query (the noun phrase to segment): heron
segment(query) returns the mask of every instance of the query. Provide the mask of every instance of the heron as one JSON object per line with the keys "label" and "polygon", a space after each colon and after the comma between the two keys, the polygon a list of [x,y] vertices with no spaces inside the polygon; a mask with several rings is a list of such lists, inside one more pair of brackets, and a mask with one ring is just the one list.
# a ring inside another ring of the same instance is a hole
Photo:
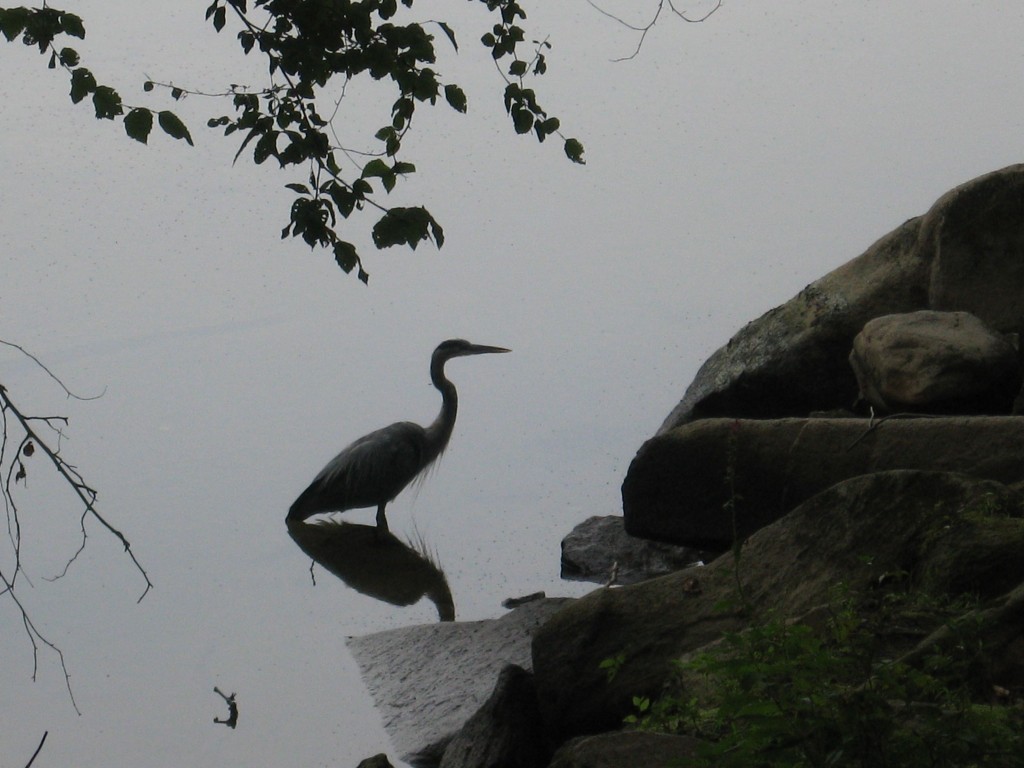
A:
{"label": "heron", "polygon": [[445,364],[453,358],[472,355],[511,352],[506,348],[474,344],[462,339],[449,339],[438,345],[431,356],[430,373],[432,383],[442,394],[441,410],[435,420],[427,427],[405,421],[392,424],[357,439],[329,461],[291,506],[287,516],[287,520],[302,520],[321,512],[341,512],[353,509],[376,507],[377,532],[389,531],[384,508],[412,481],[423,474],[441,455],[449,442],[456,420],[458,401],[456,387],[445,375]]}

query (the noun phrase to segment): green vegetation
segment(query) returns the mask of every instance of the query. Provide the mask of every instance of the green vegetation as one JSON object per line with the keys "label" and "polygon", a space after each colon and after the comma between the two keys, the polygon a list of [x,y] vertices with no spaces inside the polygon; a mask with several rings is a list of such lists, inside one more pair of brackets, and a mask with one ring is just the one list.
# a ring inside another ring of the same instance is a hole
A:
{"label": "green vegetation", "polygon": [[[635,713],[626,718],[627,724],[643,729],[695,735],[705,740],[697,765],[742,767],[853,766],[860,768],[1024,765],[1024,707],[989,677],[990,664],[970,600],[942,601],[911,593],[894,593],[857,602],[850,594],[840,594],[822,615],[797,623],[775,618],[753,623],[746,631],[727,634],[719,645],[676,663],[667,691],[658,699],[634,698]],[[912,664],[900,657],[934,629],[944,625],[954,633],[955,642],[928,649]],[[620,656],[602,664],[612,677],[623,660]]]}

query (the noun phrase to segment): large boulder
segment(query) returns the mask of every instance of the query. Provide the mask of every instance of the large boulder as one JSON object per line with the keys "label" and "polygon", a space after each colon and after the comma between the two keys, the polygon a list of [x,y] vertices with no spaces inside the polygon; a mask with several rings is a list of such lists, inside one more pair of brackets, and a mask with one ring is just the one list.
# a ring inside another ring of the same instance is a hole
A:
{"label": "large boulder", "polygon": [[882,413],[907,412],[978,414],[1008,414],[1021,387],[1022,377],[1016,348],[1006,337],[992,330],[974,315],[964,312],[923,311],[878,317],[868,322],[854,340],[850,361],[858,382],[860,397]]}
{"label": "large boulder", "polygon": [[880,470],[903,469],[954,471],[1008,483],[1024,480],[1024,418],[1008,416],[998,417],[891,418],[883,421],[825,418],[764,420],[708,419],[692,423],[646,441],[634,459],[621,488],[626,531],[632,535],[722,551],[730,545],[735,535],[743,538],[784,515],[800,503],[841,480]]}
{"label": "large boulder", "polygon": [[847,361],[853,338],[867,321],[879,315],[917,310],[926,307],[929,265],[916,249],[921,219],[911,219],[873,244],[867,251],[804,288],[796,297],[747,324],[703,364],[681,401],[664,421],[659,434],[696,419],[726,415],[759,418],[806,415],[812,411],[850,407],[857,397],[857,383]]}
{"label": "large boulder", "polygon": [[766,418],[807,415],[814,411],[849,407],[856,394],[856,383],[846,361],[854,337],[869,320],[879,316],[927,309],[971,312],[999,333],[1024,333],[1024,165],[1014,165],[972,180],[943,195],[923,217],[913,218],[882,238],[859,256],[806,287],[797,296],[748,324],[706,361],[676,407],[663,422],[660,433],[694,420],[719,416]]}
{"label": "large boulder", "polygon": [[[1024,582],[1024,525],[1019,494],[1001,483],[950,473],[894,471],[863,475],[837,484],[811,498],[783,518],[753,535],[744,545],[740,562],[728,553],[707,565],[628,587],[598,590],[562,609],[538,630],[533,639],[533,671],[542,713],[548,729],[562,739],[619,728],[635,696],[657,697],[675,659],[718,640],[723,632],[741,629],[751,620],[768,616],[800,617],[827,603],[836,584],[845,584],[852,593],[866,593],[896,574],[909,589],[919,588],[953,597],[962,590],[988,597],[999,595],[1009,585]],[[1024,610],[1001,617],[1006,644],[1016,637],[1006,627],[1024,630]],[[610,680],[601,662],[616,659],[616,673]],[[998,579],[989,566],[989,560],[1000,563]]]}
{"label": "large boulder", "polygon": [[1024,165],[1013,165],[966,182],[943,195],[922,219],[919,250],[920,256],[932,264],[929,282],[928,307],[938,310],[971,312],[997,331],[1008,333],[1024,333]]}
{"label": "large boulder", "polygon": [[440,768],[545,768],[551,755],[546,743],[538,707],[535,687],[530,673],[515,665],[508,665],[501,672],[492,694],[449,743],[440,764]]}

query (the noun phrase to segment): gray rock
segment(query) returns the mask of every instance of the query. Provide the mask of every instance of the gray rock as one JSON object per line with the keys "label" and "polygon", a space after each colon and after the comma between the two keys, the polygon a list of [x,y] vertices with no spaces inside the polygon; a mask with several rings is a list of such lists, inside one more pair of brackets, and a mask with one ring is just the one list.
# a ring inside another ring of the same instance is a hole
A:
{"label": "gray rock", "polygon": [[380,753],[371,757],[366,758],[359,763],[357,768],[394,768],[384,753]]}
{"label": "gray rock", "polygon": [[622,516],[594,516],[579,524],[561,542],[561,577],[567,579],[607,583],[614,572],[613,584],[631,584],[686,568],[709,557],[706,553],[693,548],[656,542],[631,536],[625,532]]}
{"label": "gray rock", "polygon": [[515,665],[508,665],[501,672],[492,694],[449,743],[439,768],[546,768],[551,752],[547,748],[537,702],[536,690],[530,673]]}
{"label": "gray rock", "polygon": [[719,416],[766,418],[804,416],[813,411],[850,407],[856,398],[857,384],[847,359],[854,337],[868,320],[880,315],[926,309],[929,263],[916,250],[920,218],[910,220],[876,242],[861,255],[807,286],[796,297],[749,323],[703,364],[680,402],[664,421],[659,434],[694,420]]}
{"label": "gray rock", "polygon": [[1006,337],[993,331],[975,316],[965,312],[940,312],[924,310],[912,313],[882,316],[868,322],[854,340],[850,361],[858,382],[861,397],[882,413],[915,411],[928,413],[1009,414],[1023,382],[1016,349]]}
{"label": "gray rock", "polygon": [[[753,535],[744,545],[740,564],[728,553],[695,572],[685,571],[620,589],[596,590],[562,610],[540,628],[533,640],[533,669],[542,715],[553,736],[560,739],[617,729],[632,709],[633,696],[657,697],[675,659],[718,640],[724,632],[741,630],[753,617],[800,616],[827,602],[831,590],[841,582],[854,593],[878,584],[885,575],[904,574],[908,589],[917,586],[953,596],[980,586],[982,598],[997,595],[1009,585],[1024,580],[1024,558],[1012,555],[1024,546],[1019,495],[1002,484],[951,473],[892,471],[864,475],[841,482],[806,501],[785,517]],[[619,658],[617,674],[609,681],[602,660]],[[1001,562],[998,579],[987,563]],[[967,548],[959,545],[974,525]],[[743,586],[743,601],[737,590],[737,579]]]}
{"label": "gray rock", "polygon": [[937,310],[971,312],[997,331],[1021,333],[1024,329],[1024,165],[1013,165],[966,182],[942,196],[932,207],[922,220],[919,250],[922,258],[932,263],[929,285],[928,307]]}
{"label": "gray rock", "polygon": [[490,695],[501,670],[509,664],[531,669],[530,645],[532,633],[548,618],[572,600],[551,598],[531,602],[497,619],[481,621],[445,623],[402,628],[349,639],[348,646],[382,717],[384,726],[403,761],[415,765],[437,765],[448,743]]}
{"label": "gray rock", "polygon": [[879,316],[924,310],[969,311],[999,333],[1024,333],[1024,165],[1014,165],[963,184],[940,197],[924,216],[911,219],[872,245],[866,252],[806,287],[797,296],[748,324],[706,361],[678,404],[665,420],[658,434],[698,419],[725,416],[764,418],[806,415],[814,411],[849,407],[858,390],[846,360],[853,338],[868,321]]}
{"label": "gray rock", "polygon": [[[869,425],[866,419],[802,419],[756,420],[708,419],[692,423],[646,441],[632,463],[622,487],[625,528],[632,535],[721,550],[730,546],[735,531],[742,539],[785,514],[800,503],[840,481],[874,471],[897,469],[953,471],[1010,483],[1024,479],[1024,418],[1010,416],[994,417],[892,418]],[[734,501],[736,514],[734,522],[730,506]]]}
{"label": "gray rock", "polygon": [[619,731],[572,739],[557,751],[548,768],[673,768],[687,763],[683,762],[694,757],[700,741],[692,737],[637,731]]}

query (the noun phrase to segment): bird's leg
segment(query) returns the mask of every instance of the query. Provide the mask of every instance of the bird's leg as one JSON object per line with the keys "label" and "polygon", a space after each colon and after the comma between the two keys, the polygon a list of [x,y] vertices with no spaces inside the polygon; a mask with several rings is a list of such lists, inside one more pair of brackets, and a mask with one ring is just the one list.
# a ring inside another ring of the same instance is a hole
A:
{"label": "bird's leg", "polygon": [[376,517],[376,524],[378,532],[388,532],[389,528],[387,522],[385,513],[386,501],[378,506]]}

